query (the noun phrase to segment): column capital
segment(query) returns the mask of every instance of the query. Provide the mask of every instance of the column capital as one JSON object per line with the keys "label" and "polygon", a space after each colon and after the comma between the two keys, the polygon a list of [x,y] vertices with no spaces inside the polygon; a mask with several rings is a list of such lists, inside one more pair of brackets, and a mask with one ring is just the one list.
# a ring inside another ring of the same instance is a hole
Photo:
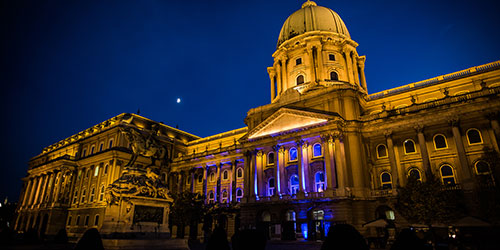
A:
{"label": "column capital", "polygon": [[331,134],[326,133],[321,135],[320,134],[320,138],[323,143],[328,142],[330,141],[332,137]]}
{"label": "column capital", "polygon": [[278,152],[280,150],[281,146],[282,145],[277,144],[277,145],[272,146],[273,151]]}
{"label": "column capital", "polygon": [[423,133],[423,132],[425,128],[425,126],[421,124],[417,124],[413,127],[417,133]]}
{"label": "column capital", "polygon": [[391,130],[385,130],[384,133],[384,135],[386,138],[387,139],[392,137],[393,131]]}
{"label": "column capital", "polygon": [[331,135],[334,139],[342,139],[343,137],[343,132],[339,130],[335,130],[337,131],[333,131]]}
{"label": "column capital", "polygon": [[258,150],[256,155],[259,157],[260,157],[264,154],[263,153],[260,149],[259,152]]}
{"label": "column capital", "polygon": [[296,145],[300,147],[302,147],[303,146],[305,142],[301,139],[297,140],[296,141]]}
{"label": "column capital", "polygon": [[452,116],[454,117],[449,117],[447,120],[450,126],[454,127],[458,127],[460,123],[460,118],[457,116]]}

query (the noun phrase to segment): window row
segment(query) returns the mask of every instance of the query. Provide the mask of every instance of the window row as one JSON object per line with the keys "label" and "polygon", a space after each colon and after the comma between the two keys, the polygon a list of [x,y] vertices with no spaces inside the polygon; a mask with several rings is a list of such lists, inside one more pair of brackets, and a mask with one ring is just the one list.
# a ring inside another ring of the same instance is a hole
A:
{"label": "window row", "polygon": [[[474,128],[470,128],[472,129],[467,130],[466,134],[469,145],[474,145],[483,143],[482,137],[480,131]],[[443,149],[447,149],[448,147],[446,136],[442,134],[436,134],[433,138],[434,148],[437,150]],[[415,143],[412,139],[408,139],[403,142],[403,147],[405,155],[406,154],[416,153],[416,148]],[[379,144],[376,148],[377,158],[384,158],[388,157],[388,153],[385,144]]]}
{"label": "window row", "polygon": [[[80,215],[77,216],[74,224],[71,223],[73,223],[72,218],[72,216],[70,215],[67,220],[67,226],[73,226],[71,225],[77,226],[81,226],[80,223]],[[99,215],[97,214],[96,216],[95,214],[93,226],[98,226],[99,224]],[[86,215],[84,221],[84,225],[82,226],[88,226],[89,224],[89,215]]]}
{"label": "window row", "polygon": [[[105,186],[106,185],[102,184],[99,190],[99,194],[97,198],[97,201],[101,202],[104,201],[105,190]],[[91,189],[88,201],[88,203],[91,203],[95,201],[96,190],[94,189],[97,189],[93,186]],[[87,202],[86,197],[87,197],[87,193],[85,188],[83,188],[81,193],[80,200],[80,204],[85,203]],[[78,190],[75,190],[73,195],[73,199],[72,203],[75,204],[78,202],[79,195]]]}
{"label": "window row", "polygon": [[[441,178],[442,183],[448,186],[452,186],[456,185],[456,173],[454,169],[451,165],[447,164],[443,164],[439,170]],[[475,162],[474,167],[475,173],[478,175],[491,175],[491,169],[489,165],[486,161],[480,160]],[[385,171],[380,174],[380,181],[382,189],[392,189],[392,176],[389,172]],[[408,172],[407,176],[413,178],[419,181],[422,181],[422,176],[421,171],[417,168],[411,168]]]}
{"label": "window row", "polygon": [[[325,189],[325,173],[322,171],[317,171],[314,175],[314,192],[323,192]],[[299,178],[297,174],[292,174],[288,181],[288,193],[291,195],[296,195],[300,189],[299,184],[300,183]],[[275,179],[276,178],[272,177],[268,179],[266,189],[267,189],[266,194],[269,196],[273,196],[275,193]]]}
{"label": "window row", "polygon": [[[98,152],[100,152],[104,150],[105,149],[104,146],[105,145],[104,142],[101,142],[99,145]],[[108,145],[107,149],[111,149],[113,146],[114,139],[109,139],[108,144]],[[95,145],[91,145],[90,148],[89,155],[91,155],[95,153],[95,149],[96,149]],[[88,147],[87,147],[83,149],[82,152],[81,156],[84,157],[88,156],[87,155],[87,151]]]}
{"label": "window row", "polygon": [[[229,202],[229,198],[228,191],[225,189],[223,189],[221,195],[221,203],[227,203]],[[208,193],[207,199],[207,203],[213,204],[215,202],[216,196],[213,190]],[[241,202],[241,198],[243,198],[243,192],[242,188],[237,188],[236,191],[235,196],[236,194],[236,200],[237,202]]]}
{"label": "window row", "polygon": [[[298,57],[300,58],[296,58],[295,61],[295,65],[298,66],[296,65],[301,65],[303,63],[302,58]],[[333,54],[328,54],[328,60],[331,61],[335,61],[335,55]]]}
{"label": "window row", "polygon": [[[321,143],[317,143],[313,145],[312,150],[312,157],[314,158],[323,156],[322,147]],[[296,147],[293,147],[288,150],[288,158],[290,162],[293,162],[298,160],[298,152]],[[275,153],[270,151],[267,155],[266,160],[267,165],[274,165],[275,161]]]}
{"label": "window row", "polygon": [[[305,83],[305,76],[303,74],[299,74],[296,78],[296,85],[300,85]],[[331,71],[329,74],[329,80],[336,81],[340,80],[339,79],[338,73],[334,71]]]}
{"label": "window row", "polygon": [[[93,177],[91,176],[97,177],[99,174],[101,170],[101,169],[98,164],[97,166],[93,167],[92,165],[90,168],[86,169],[84,168],[79,170],[77,176],[77,180],[78,182],[81,178],[83,174],[85,178]],[[105,164],[103,168],[102,173],[103,175],[107,175],[109,167],[108,164]]]}
{"label": "window row", "polygon": [[[227,181],[225,180],[229,180],[230,170],[226,170],[228,169],[224,170],[223,171],[221,175],[222,175],[222,180]],[[243,178],[243,168],[239,167],[236,170],[236,178],[239,179]],[[211,172],[209,175],[209,179],[208,177],[209,182],[213,182],[217,181],[216,172]],[[196,178],[198,183],[202,183],[203,181],[203,174],[198,174]]]}

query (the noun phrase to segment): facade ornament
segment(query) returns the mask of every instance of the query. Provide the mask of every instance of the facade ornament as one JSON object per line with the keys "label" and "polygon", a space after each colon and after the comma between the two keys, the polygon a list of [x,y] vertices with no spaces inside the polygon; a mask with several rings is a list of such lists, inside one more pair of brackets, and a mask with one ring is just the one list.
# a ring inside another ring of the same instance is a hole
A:
{"label": "facade ornament", "polygon": [[384,131],[384,136],[387,138],[391,137],[393,133],[393,131],[391,130],[388,130]]}
{"label": "facade ornament", "polygon": [[450,126],[454,127],[458,127],[460,122],[460,118],[457,116],[452,116],[448,118],[448,122]]}
{"label": "facade ornament", "polygon": [[412,104],[412,105],[416,103],[416,99],[414,95],[412,95],[410,100]]}
{"label": "facade ornament", "polygon": [[304,141],[301,139],[300,139],[296,141],[296,145],[300,147],[302,147],[304,145]]}
{"label": "facade ornament", "polygon": [[273,151],[275,152],[279,152],[279,151],[281,147],[282,146],[278,144],[273,146],[272,147]]}
{"label": "facade ornament", "polygon": [[415,129],[417,133],[423,133],[424,129],[424,125],[420,124],[416,124],[414,127],[414,129]]}
{"label": "facade ornament", "polygon": [[333,131],[332,134],[331,134],[334,139],[339,139],[340,141],[343,137],[343,132],[340,130],[335,130],[337,131]]}
{"label": "facade ornament", "polygon": [[442,92],[445,97],[449,97],[449,92],[448,87],[445,87]]}
{"label": "facade ornament", "polygon": [[260,149],[258,152],[257,150],[257,155],[258,157],[262,157],[263,153]]}

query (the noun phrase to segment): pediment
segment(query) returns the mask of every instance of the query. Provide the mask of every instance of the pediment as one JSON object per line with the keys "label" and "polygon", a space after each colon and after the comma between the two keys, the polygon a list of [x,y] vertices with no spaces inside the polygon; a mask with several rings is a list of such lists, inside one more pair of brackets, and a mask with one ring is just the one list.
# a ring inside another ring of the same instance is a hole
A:
{"label": "pediment", "polygon": [[248,137],[250,139],[287,132],[324,123],[333,118],[333,115],[287,108],[281,108],[272,115],[266,119],[253,129],[249,132]]}

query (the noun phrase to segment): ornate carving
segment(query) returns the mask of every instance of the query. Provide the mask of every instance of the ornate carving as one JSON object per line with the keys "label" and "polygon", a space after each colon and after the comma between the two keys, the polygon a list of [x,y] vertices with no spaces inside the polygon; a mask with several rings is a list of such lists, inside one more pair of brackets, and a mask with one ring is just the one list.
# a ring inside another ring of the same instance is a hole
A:
{"label": "ornate carving", "polygon": [[151,168],[147,168],[145,172],[137,169],[126,169],[122,176],[109,185],[106,192],[108,197],[108,204],[115,204],[124,196],[138,196],[154,198],[170,199],[168,195],[168,189],[161,181],[157,172]]}
{"label": "ornate carving", "polygon": [[454,127],[458,127],[460,122],[460,118],[457,116],[451,116],[453,117],[448,117],[448,119],[447,119],[450,126]]}
{"label": "ornate carving", "polygon": [[391,130],[388,130],[384,131],[384,136],[387,138],[391,137],[393,133],[393,131]]}
{"label": "ornate carving", "polygon": [[257,156],[260,157],[263,155],[263,152],[259,150],[257,153]]}
{"label": "ornate carving", "polygon": [[343,135],[342,131],[338,130],[332,132],[332,137],[335,139],[342,139],[343,137]]}
{"label": "ornate carving", "polygon": [[414,126],[414,130],[415,129],[417,133],[423,133],[425,127],[421,124],[417,124]]}
{"label": "ornate carving", "polygon": [[296,141],[296,145],[300,147],[302,147],[304,145],[304,141],[300,139]]}

